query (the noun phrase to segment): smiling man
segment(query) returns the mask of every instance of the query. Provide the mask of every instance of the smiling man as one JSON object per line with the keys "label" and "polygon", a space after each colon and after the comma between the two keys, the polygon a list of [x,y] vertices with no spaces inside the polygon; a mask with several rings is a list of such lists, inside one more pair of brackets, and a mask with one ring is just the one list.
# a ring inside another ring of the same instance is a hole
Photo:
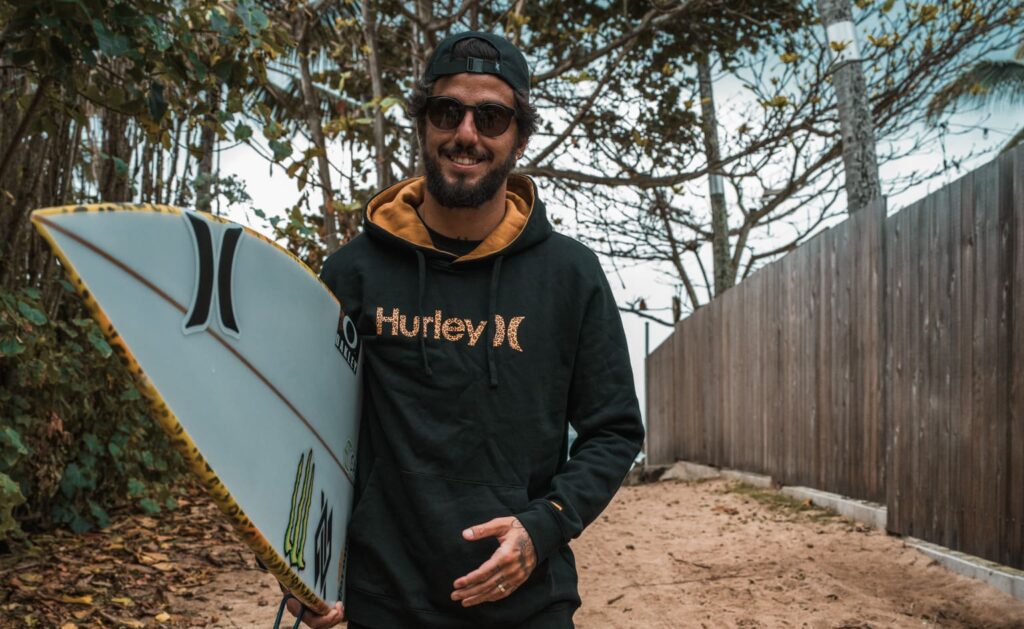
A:
{"label": "smiling man", "polygon": [[[529,100],[529,70],[522,53],[507,41],[492,34],[467,32],[444,39],[431,56],[409,106],[417,127],[426,175],[384,189],[366,207],[363,232],[325,261],[322,276],[359,328],[364,352],[364,398],[356,481],[356,500],[349,531],[345,601],[350,628],[568,628],[580,603],[575,562],[568,544],[608,505],[642,444],[643,433],[622,326],[612,293],[596,256],[577,241],[553,232],[533,181],[511,173],[536,127],[537,113]],[[315,627],[335,625],[343,617],[341,608],[306,622]],[[569,425],[579,434],[569,448]]]}

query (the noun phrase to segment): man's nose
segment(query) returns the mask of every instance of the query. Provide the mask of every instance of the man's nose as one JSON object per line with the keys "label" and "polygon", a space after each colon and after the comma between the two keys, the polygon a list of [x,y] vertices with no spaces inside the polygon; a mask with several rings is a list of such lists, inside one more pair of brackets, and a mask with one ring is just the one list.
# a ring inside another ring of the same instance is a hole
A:
{"label": "man's nose", "polygon": [[455,140],[464,145],[473,145],[477,143],[478,137],[474,119],[474,113],[472,109],[467,108],[462,120],[456,130]]}

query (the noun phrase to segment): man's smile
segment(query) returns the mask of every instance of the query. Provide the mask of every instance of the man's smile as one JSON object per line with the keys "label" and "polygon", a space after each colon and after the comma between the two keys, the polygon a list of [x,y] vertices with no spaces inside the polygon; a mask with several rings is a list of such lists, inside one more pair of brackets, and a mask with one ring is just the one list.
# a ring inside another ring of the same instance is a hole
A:
{"label": "man's smile", "polygon": [[473,169],[477,166],[487,161],[487,157],[483,155],[478,155],[461,151],[457,152],[447,151],[441,151],[442,157],[453,166],[456,171],[464,171]]}
{"label": "man's smile", "polygon": [[449,159],[455,163],[455,164],[463,166],[474,166],[482,161],[482,160],[474,158],[462,157],[453,157]]}

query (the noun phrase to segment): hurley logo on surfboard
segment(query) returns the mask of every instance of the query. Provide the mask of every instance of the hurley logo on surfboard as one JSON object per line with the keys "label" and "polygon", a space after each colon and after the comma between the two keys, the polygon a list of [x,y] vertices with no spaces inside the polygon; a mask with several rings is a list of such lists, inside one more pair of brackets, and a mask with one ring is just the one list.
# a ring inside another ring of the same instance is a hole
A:
{"label": "hurley logo on surfboard", "polygon": [[218,306],[217,311],[220,326],[224,333],[235,338],[240,338],[240,332],[233,305],[232,292],[232,270],[243,230],[240,226],[232,226],[222,229],[218,255],[215,259],[214,242],[209,223],[190,212],[183,212],[190,229],[196,257],[196,274],[195,289],[190,308],[182,324],[182,330],[186,335],[206,330],[210,322],[210,312],[215,302]]}

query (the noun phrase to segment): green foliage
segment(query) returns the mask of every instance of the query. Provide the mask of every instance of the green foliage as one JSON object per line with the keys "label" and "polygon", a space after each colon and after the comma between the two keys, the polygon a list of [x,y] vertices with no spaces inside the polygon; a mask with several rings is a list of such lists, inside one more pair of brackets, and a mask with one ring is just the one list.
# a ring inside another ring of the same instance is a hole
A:
{"label": "green foliage", "polygon": [[21,492],[19,485],[15,482],[6,473],[0,473],[0,540],[4,539],[13,531],[18,531],[18,524],[12,515],[13,510],[24,503],[25,499]]}
{"label": "green foliage", "polygon": [[[43,0],[35,2],[17,2],[0,4],[0,23],[6,22],[0,54],[11,67],[26,71],[53,89],[47,94],[56,106],[51,111],[62,110],[84,123],[90,104],[134,117],[153,139],[163,139],[172,121],[168,111],[203,119],[223,135],[225,123],[243,108],[241,96],[266,80],[266,58],[275,56],[290,45],[286,25],[273,24],[256,0],[242,0],[232,5],[208,1],[145,0],[138,2],[109,2],[105,0]],[[205,94],[225,92],[226,111]]]}
{"label": "green foliage", "polygon": [[108,525],[110,510],[131,504],[149,513],[176,505],[168,486],[182,470],[182,463],[159,425],[149,417],[148,405],[96,323],[83,314],[83,308],[64,280],[52,287],[63,304],[52,317],[38,289],[0,290],[0,540],[19,532],[18,522],[35,530],[61,524],[79,532]]}

